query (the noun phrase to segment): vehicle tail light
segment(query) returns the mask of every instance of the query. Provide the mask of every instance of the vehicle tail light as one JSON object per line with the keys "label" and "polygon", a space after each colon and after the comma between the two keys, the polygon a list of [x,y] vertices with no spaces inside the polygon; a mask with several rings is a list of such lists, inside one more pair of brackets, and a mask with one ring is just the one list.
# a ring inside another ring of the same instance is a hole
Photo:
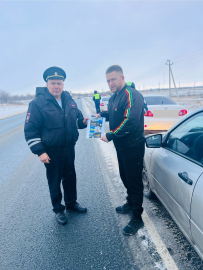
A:
{"label": "vehicle tail light", "polygon": [[100,106],[104,106],[104,104],[102,103],[100,103]]}
{"label": "vehicle tail light", "polygon": [[147,113],[144,114],[144,116],[151,117],[153,117],[153,113],[152,112],[148,110]]}
{"label": "vehicle tail light", "polygon": [[186,115],[187,114],[187,110],[183,109],[184,110],[180,110],[179,115],[180,116]]}

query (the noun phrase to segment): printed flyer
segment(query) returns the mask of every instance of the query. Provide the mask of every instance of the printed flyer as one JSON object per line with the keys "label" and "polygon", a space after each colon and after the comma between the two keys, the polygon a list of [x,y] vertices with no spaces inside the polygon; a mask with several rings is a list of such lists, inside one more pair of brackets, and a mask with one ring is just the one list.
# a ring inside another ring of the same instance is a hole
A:
{"label": "printed flyer", "polygon": [[86,138],[101,138],[104,134],[105,122],[105,118],[101,117],[96,118],[94,115],[88,115],[89,118],[87,128]]}

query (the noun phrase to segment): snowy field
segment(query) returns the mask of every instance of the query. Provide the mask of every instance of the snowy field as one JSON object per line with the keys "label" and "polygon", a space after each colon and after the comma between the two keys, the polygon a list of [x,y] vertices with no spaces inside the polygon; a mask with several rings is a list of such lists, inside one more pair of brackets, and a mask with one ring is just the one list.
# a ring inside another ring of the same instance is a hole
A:
{"label": "snowy field", "polygon": [[[203,90],[185,90],[185,89],[181,91],[180,90],[178,91],[179,97],[178,99],[175,89],[171,91],[172,97],[178,104],[183,105],[184,105],[186,109],[190,112],[199,107],[203,106]],[[1,104],[0,107],[0,120],[9,117],[26,112],[28,108],[28,103],[31,101],[22,101],[21,104],[15,104],[17,105],[11,104]],[[169,96],[169,92],[168,91],[164,91],[160,90],[162,91],[155,91],[151,92],[151,91],[142,92],[143,96],[150,95],[164,95]]]}
{"label": "snowy field", "polygon": [[0,104],[0,120],[6,118],[26,112],[28,108],[28,104],[17,105],[11,104],[13,105],[9,104]]}

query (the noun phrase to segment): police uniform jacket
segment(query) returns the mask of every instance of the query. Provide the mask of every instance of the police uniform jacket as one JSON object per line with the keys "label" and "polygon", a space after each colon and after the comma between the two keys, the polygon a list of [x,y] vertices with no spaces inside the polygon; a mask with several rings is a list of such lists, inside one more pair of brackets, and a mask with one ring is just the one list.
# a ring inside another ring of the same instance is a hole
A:
{"label": "police uniform jacket", "polygon": [[93,95],[93,101],[96,103],[100,103],[101,97],[98,93],[97,93]]}
{"label": "police uniform jacket", "polygon": [[33,153],[39,156],[44,153],[66,151],[70,146],[75,144],[78,139],[79,134],[77,129],[82,129],[87,127],[83,122],[83,116],[81,112],[77,107],[76,102],[72,99],[70,95],[67,91],[63,91],[61,96],[62,102],[62,109],[54,97],[51,95],[46,87],[40,87],[42,88],[37,88],[36,99],[30,102],[25,122],[24,131],[26,140],[30,148]]}
{"label": "police uniform jacket", "polygon": [[125,85],[123,89],[118,93],[113,94],[109,100],[108,111],[101,113],[101,116],[106,118],[107,122],[109,120],[110,132],[106,133],[106,136],[109,141],[113,140],[115,147],[117,151],[121,151],[121,150],[133,147],[138,147],[142,145],[145,141],[144,132],[144,100],[142,95],[138,91],[131,87]]}

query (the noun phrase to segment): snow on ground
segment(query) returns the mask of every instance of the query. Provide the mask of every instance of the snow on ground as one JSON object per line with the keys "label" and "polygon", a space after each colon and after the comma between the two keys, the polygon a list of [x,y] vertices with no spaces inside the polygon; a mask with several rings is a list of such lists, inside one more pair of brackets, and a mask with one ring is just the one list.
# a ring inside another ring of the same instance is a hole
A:
{"label": "snow on ground", "polygon": [[28,104],[17,105],[11,104],[0,104],[0,120],[6,118],[17,115],[23,113],[25,113],[26,112],[28,108]]}

